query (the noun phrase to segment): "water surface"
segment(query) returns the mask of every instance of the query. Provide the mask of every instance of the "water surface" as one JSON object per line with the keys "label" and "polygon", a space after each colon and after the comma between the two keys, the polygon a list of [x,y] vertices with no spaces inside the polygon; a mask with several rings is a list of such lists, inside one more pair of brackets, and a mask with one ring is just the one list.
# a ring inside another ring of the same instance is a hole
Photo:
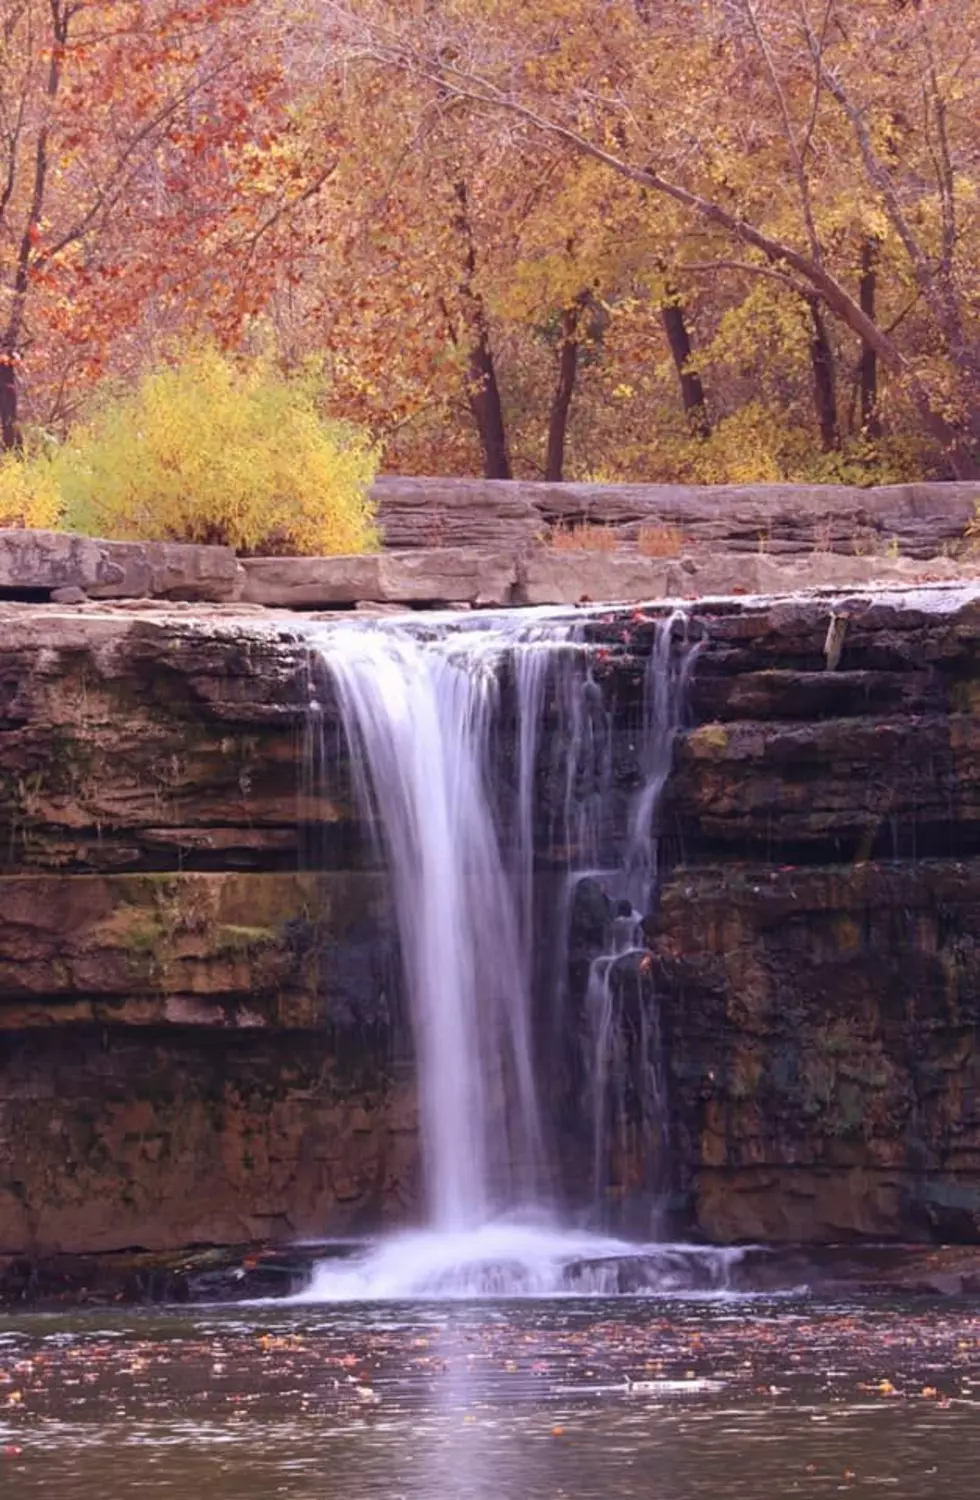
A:
{"label": "water surface", "polygon": [[793,1495],[890,1495],[899,1500],[974,1500],[980,1463],[980,1303],[969,1301],[824,1304],[812,1299],[651,1298],[308,1306],[78,1315],[13,1315],[0,1319],[0,1494],[4,1499],[119,1500],[130,1496],[225,1500],[608,1500],[631,1497],[683,1500],[704,1496],[757,1500]]}

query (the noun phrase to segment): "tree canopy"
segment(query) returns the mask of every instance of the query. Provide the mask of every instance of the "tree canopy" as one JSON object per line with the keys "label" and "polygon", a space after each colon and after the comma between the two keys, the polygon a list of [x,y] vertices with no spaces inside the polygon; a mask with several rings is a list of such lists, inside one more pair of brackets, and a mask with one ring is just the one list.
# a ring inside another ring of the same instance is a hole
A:
{"label": "tree canopy", "polygon": [[879,480],[980,475],[980,0],[534,0],[172,0],[91,4],[81,0],[0,0],[0,431],[4,447],[61,438],[89,416],[99,381],[129,382],[204,339],[296,372],[318,362],[327,416],[362,424],[383,447],[385,467],[403,472],[645,480]]}

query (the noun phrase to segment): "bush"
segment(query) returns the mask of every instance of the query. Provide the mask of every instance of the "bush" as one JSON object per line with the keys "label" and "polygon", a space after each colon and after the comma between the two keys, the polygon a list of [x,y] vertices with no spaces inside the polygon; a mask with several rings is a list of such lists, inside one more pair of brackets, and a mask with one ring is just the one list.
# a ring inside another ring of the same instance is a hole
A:
{"label": "bush", "polygon": [[239,362],[209,348],[195,352],[177,366],[161,366],[145,376],[135,390],[105,402],[89,424],[68,441],[56,459],[69,527],[98,535],[131,539],[221,542],[245,552],[347,553],[372,549],[378,545],[367,492],[376,470],[376,453],[358,429],[322,417],[320,380],[314,374],[285,378],[266,360]]}
{"label": "bush", "polygon": [[52,465],[44,459],[28,460],[12,454],[0,456],[0,528],[22,527],[44,529],[57,528],[62,518],[64,505],[57,477]]}

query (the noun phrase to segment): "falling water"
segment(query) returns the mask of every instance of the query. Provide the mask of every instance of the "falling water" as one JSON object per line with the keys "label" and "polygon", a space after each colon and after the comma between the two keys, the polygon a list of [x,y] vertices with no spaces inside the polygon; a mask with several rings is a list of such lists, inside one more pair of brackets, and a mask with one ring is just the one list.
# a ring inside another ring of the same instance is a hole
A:
{"label": "falling water", "polygon": [[[618,957],[640,947],[640,924],[656,875],[655,811],[666,778],[692,652],[672,650],[677,616],[657,623],[645,685],[643,721],[636,750],[642,779],[626,816],[625,857],[616,865],[614,848],[624,848],[623,820],[614,814],[611,716],[594,672],[581,617],[515,614],[502,617],[320,626],[311,641],[332,679],[348,744],[356,796],[389,871],[415,1044],[429,1232],[383,1245],[365,1264],[321,1271],[311,1297],[554,1290],[585,1272],[611,1288],[625,1254],[635,1261],[637,1246],[558,1229],[548,1209],[549,1172],[532,1025],[535,961],[543,924],[536,902],[535,870],[542,830],[565,879],[550,925],[567,944],[570,903],[582,876],[600,880],[610,904],[609,949],[596,957],[589,980],[585,1068],[596,1143],[610,1124],[610,1099],[621,1109],[626,1065],[612,974]],[[663,1130],[663,1077],[652,1075],[638,1086],[652,1101],[642,1126]],[[510,745],[510,798],[500,787],[497,760],[502,740]],[[502,723],[502,683],[512,684],[516,721]],[[657,1067],[660,1049],[647,1036],[642,1053]],[[596,1182],[602,1187],[601,1148],[596,1145]],[[540,805],[542,781],[551,789],[546,809]],[[568,967],[564,951],[554,968],[561,974]]]}
{"label": "falling water", "polygon": [[531,1193],[541,1166],[540,1125],[531,1056],[530,1007],[517,913],[494,819],[487,752],[498,703],[498,681],[492,665],[496,639],[480,639],[479,650],[464,652],[453,634],[429,640],[395,629],[356,627],[332,632],[320,645],[333,678],[349,742],[357,796],[384,845],[411,1008],[418,1072],[424,1163],[431,1221],[443,1231],[471,1228]]}
{"label": "falling water", "polygon": [[591,963],[586,998],[592,1054],[588,1071],[593,1131],[593,1193],[596,1203],[603,1203],[611,1190],[610,1157],[618,1159],[621,1171],[632,1169],[632,1196],[644,1199],[648,1227],[657,1233],[662,1226],[661,1210],[669,1144],[669,1112],[659,1009],[651,1003],[650,964],[643,924],[654,903],[658,879],[659,833],[657,817],[698,647],[688,640],[686,617],[680,611],[664,621],[655,635],[644,679],[642,725],[639,748],[640,783],[628,810],[625,857],[620,868],[599,874],[609,907],[603,951]]}

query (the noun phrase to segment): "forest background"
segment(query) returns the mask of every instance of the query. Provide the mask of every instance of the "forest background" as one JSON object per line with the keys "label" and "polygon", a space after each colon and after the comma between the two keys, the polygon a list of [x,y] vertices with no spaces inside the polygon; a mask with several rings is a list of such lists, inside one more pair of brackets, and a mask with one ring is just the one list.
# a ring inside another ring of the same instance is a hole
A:
{"label": "forest background", "polygon": [[0,441],[9,454],[59,445],[161,363],[218,350],[316,386],[324,414],[367,432],[389,472],[616,481],[884,481],[980,476],[980,0],[182,0],[0,0]]}

